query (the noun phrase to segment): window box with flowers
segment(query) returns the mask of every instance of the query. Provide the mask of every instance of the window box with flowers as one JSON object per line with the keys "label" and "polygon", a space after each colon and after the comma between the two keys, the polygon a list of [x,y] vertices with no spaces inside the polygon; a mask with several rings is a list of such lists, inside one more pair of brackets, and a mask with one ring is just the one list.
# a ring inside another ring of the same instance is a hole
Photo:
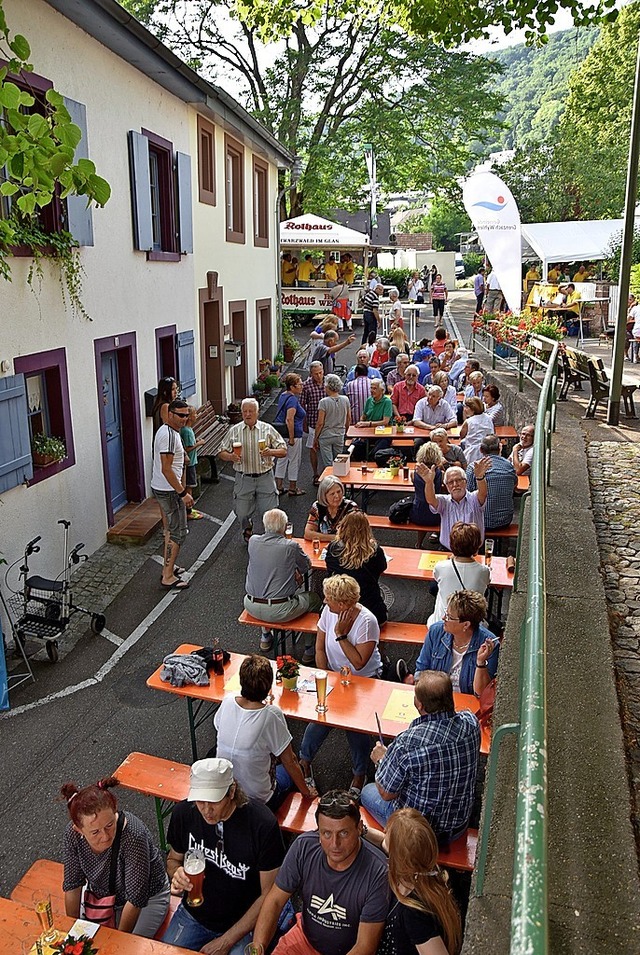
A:
{"label": "window box with flowers", "polygon": [[50,437],[42,433],[35,433],[32,439],[32,456],[34,465],[38,467],[45,467],[64,460],[66,456],[66,448],[64,443],[60,438],[54,437]]}

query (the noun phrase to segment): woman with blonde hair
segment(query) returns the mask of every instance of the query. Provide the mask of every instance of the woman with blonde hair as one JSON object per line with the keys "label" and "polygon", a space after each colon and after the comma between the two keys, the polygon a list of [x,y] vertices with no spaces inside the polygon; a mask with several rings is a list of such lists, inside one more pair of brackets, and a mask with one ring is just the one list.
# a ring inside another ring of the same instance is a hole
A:
{"label": "woman with blonde hair", "polygon": [[[318,623],[316,641],[316,664],[320,669],[339,672],[342,667],[349,667],[352,672],[362,677],[380,677],[382,670],[382,661],[378,647],[380,632],[375,616],[360,603],[360,587],[352,577],[345,575],[336,575],[323,580],[325,604]],[[346,734],[351,756],[353,776],[349,793],[354,800],[359,798],[369,764],[370,740],[366,734],[346,730]],[[333,728],[325,723],[309,723],[305,732],[300,749],[300,762],[308,786],[315,786],[310,763]]]}
{"label": "woman with blonde hair", "polygon": [[360,586],[360,603],[375,615],[381,628],[387,621],[387,609],[380,590],[379,579],[387,566],[387,560],[383,550],[372,534],[368,519],[365,514],[359,511],[354,511],[345,515],[338,526],[336,538],[327,548],[326,565],[330,574],[345,574],[353,578]]}
{"label": "woman with blonde hair", "polygon": [[391,331],[389,337],[390,346],[398,349],[398,353],[404,353],[409,354],[409,349],[407,336],[402,328],[396,325]]}
{"label": "woman with blonde hair", "polygon": [[405,955],[414,949],[420,955],[457,955],[461,942],[461,921],[459,912],[448,885],[448,875],[437,866],[438,844],[432,828],[424,816],[414,808],[402,808],[393,813],[388,819],[383,845],[389,856],[389,883],[396,900],[387,917],[383,939],[379,951]]}

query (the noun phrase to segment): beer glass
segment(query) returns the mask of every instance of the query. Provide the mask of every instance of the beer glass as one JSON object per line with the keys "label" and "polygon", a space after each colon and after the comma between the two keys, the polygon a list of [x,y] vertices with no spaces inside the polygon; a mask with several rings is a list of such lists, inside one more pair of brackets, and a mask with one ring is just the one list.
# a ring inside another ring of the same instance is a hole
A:
{"label": "beer glass", "polygon": [[485,539],[485,565],[489,567],[491,566],[492,559],[494,548],[494,543],[495,543],[493,539]]}
{"label": "beer glass", "polygon": [[344,665],[340,667],[341,684],[344,686],[350,685],[350,678],[352,671],[349,665]]}
{"label": "beer glass", "polygon": [[32,955],[33,952],[36,955],[44,955],[44,944],[42,938],[37,937],[33,943],[25,940],[21,944],[22,955]]}
{"label": "beer glass", "polygon": [[258,943],[250,942],[245,946],[244,951],[244,955],[264,955],[264,949],[263,945]]}
{"label": "beer glass", "polygon": [[285,530],[285,537],[288,539],[292,539],[293,535],[293,523],[291,522],[287,522]]}
{"label": "beer glass", "polygon": [[315,673],[315,679],[317,698],[316,712],[323,713],[327,712],[326,700],[327,690],[327,671],[321,670],[317,670]]}
{"label": "beer glass", "polygon": [[42,929],[42,933],[41,938],[45,943],[50,944],[56,940],[57,934],[54,924],[50,894],[43,891],[37,891],[34,895],[35,910],[40,922]]}
{"label": "beer glass", "polygon": [[185,873],[192,884],[192,888],[187,895],[187,904],[193,907],[199,906],[203,904],[203,885],[205,870],[205,861],[203,849],[195,848],[186,851],[183,864]]}
{"label": "beer glass", "polygon": [[234,455],[236,455],[240,457],[242,456],[242,443],[240,442],[233,442],[232,446]]}
{"label": "beer glass", "polygon": [[409,480],[410,472],[410,470],[408,466],[403,466],[402,471],[402,475],[404,480],[407,481]]}
{"label": "beer glass", "polygon": [[320,552],[321,548],[320,544],[321,544],[320,540],[318,539],[313,539],[312,544],[313,551],[314,555],[318,556]]}
{"label": "beer glass", "polygon": [[264,439],[259,439],[259,440],[258,444],[260,453],[264,452],[266,450],[267,444],[266,440]]}

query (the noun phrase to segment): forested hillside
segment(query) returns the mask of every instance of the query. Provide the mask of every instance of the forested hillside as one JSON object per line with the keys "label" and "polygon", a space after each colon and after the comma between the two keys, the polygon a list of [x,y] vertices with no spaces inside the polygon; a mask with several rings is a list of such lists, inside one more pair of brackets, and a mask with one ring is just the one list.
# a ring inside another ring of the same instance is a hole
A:
{"label": "forested hillside", "polygon": [[569,75],[584,59],[599,35],[599,28],[563,30],[550,36],[548,43],[540,48],[534,48],[521,44],[496,52],[493,56],[505,70],[502,76],[496,78],[493,84],[494,91],[505,97],[505,111],[497,115],[506,125],[505,130],[496,130],[496,135],[487,152],[525,145],[529,143],[549,141],[553,130],[564,110],[567,100]]}

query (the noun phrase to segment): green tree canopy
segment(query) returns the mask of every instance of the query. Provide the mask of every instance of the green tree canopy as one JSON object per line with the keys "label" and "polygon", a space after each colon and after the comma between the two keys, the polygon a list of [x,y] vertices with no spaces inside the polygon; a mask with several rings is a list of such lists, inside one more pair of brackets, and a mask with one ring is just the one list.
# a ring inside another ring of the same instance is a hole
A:
{"label": "green tree canopy", "polygon": [[385,7],[380,3],[358,17],[343,18],[333,0],[324,0],[322,18],[311,17],[313,27],[307,26],[307,12],[301,11],[283,41],[265,48],[258,39],[257,28],[242,18],[250,12],[231,0],[126,0],[130,10],[145,19],[161,38],[203,73],[226,86],[289,150],[302,156],[306,167],[299,188],[292,194],[291,215],[307,210],[321,214],[338,205],[352,208],[362,205],[367,179],[362,145],[373,143],[381,190],[425,189],[432,192],[464,171],[469,155],[469,144],[483,137],[487,116],[492,116],[501,102],[486,87],[496,68],[492,61],[466,53],[450,53],[434,43],[408,34],[385,19]]}

